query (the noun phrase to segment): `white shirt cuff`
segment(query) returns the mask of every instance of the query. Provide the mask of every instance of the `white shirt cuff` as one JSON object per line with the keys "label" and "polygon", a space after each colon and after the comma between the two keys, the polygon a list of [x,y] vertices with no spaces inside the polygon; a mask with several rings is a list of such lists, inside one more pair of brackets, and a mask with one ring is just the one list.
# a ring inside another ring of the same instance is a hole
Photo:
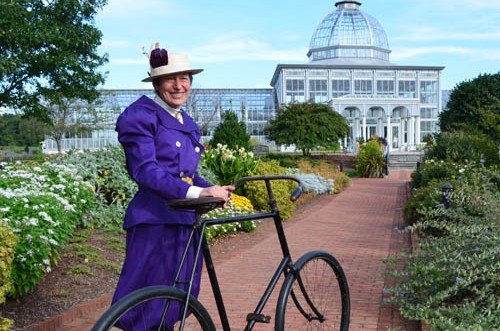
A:
{"label": "white shirt cuff", "polygon": [[199,198],[200,194],[203,189],[202,187],[194,186],[190,186],[186,194],[186,198]]}

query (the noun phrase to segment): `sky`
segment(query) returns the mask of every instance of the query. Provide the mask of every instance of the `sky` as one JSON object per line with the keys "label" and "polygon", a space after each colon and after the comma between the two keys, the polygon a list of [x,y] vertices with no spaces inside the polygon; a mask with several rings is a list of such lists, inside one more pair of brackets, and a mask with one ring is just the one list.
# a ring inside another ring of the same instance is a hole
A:
{"label": "sky", "polygon": [[[100,54],[108,53],[109,63],[100,69],[108,73],[104,89],[150,89],[151,83],[141,83],[149,70],[148,60],[143,51],[148,52],[153,43],[158,42],[170,52],[187,53],[194,68],[205,69],[195,77],[192,88],[269,88],[277,64],[304,64],[309,62],[307,56],[310,40],[317,27],[327,15],[335,10],[335,0],[210,0],[108,0],[108,4],[97,14],[95,24],[103,34]],[[442,79],[442,89],[452,89],[461,82],[471,80],[482,74],[494,74],[500,71],[500,1],[482,0],[359,0],[362,4],[359,9],[378,20],[384,29],[391,49],[390,62],[397,65],[432,66],[443,66]]]}

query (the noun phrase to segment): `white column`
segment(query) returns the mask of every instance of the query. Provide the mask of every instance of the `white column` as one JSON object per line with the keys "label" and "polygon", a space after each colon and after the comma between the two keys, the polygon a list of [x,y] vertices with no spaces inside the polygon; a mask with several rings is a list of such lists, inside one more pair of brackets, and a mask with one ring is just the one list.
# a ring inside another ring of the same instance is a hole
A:
{"label": "white column", "polygon": [[354,120],[353,131],[354,136],[353,143],[356,144],[357,142],[357,138],[360,137],[359,130],[360,132],[360,123],[359,118],[355,118]]}
{"label": "white column", "polygon": [[362,136],[365,142],[368,140],[366,136],[367,135],[366,132],[366,114],[363,114],[362,121],[362,125],[363,123],[362,127],[363,133],[362,131]]}
{"label": "white column", "polygon": [[388,144],[388,146],[392,146],[392,135],[391,120],[391,116],[387,116],[387,135],[386,139]]}
{"label": "white column", "polygon": [[415,134],[415,120],[414,116],[411,116],[409,119],[409,147],[411,148],[413,147],[415,143],[415,138],[414,140]]}
{"label": "white column", "polygon": [[421,134],[420,129],[421,131],[420,124],[420,116],[416,116],[415,119],[415,143],[416,145],[420,145],[421,141]]}

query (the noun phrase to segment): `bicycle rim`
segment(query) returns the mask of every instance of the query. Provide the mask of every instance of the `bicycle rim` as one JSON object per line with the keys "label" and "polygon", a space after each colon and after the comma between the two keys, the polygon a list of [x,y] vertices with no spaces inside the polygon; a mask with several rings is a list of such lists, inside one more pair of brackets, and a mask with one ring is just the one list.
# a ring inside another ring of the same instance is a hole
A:
{"label": "bicycle rim", "polygon": [[151,286],[132,292],[115,303],[105,312],[92,329],[92,331],[121,330],[129,331],[130,330],[139,331],[146,330],[150,331],[157,330],[168,331],[173,330],[196,331],[200,330],[207,331],[215,331],[215,327],[211,318],[206,310],[197,299],[191,296],[189,302],[188,313],[183,326],[181,322],[186,302],[186,293],[178,289],[165,286]]}
{"label": "bicycle rim", "polygon": [[345,275],[338,261],[331,254],[321,251],[314,251],[306,254],[298,260],[295,265],[297,272],[292,272],[288,274],[282,287],[279,298],[276,313],[275,327],[276,331],[291,330],[348,330],[350,310],[350,303],[348,285]]}

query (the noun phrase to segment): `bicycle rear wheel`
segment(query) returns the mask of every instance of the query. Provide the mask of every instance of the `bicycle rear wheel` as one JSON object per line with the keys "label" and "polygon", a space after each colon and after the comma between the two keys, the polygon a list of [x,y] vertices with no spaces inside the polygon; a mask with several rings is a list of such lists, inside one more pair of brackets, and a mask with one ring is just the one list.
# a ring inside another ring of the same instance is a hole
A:
{"label": "bicycle rear wheel", "polygon": [[292,330],[348,330],[350,314],[350,302],[348,286],[346,277],[338,261],[329,253],[322,251],[313,251],[305,254],[295,263],[295,272],[290,272],[284,282],[278,299],[275,322],[275,331]]}
{"label": "bicycle rear wheel", "polygon": [[192,296],[189,298],[188,315],[185,320],[185,324],[182,329],[179,322],[175,322],[180,320],[186,303],[186,293],[176,288],[165,286],[149,286],[135,291],[122,298],[110,307],[95,324],[91,331],[122,330],[132,330],[136,331],[145,330],[177,330],[194,331],[198,330],[209,331],[215,331],[215,326],[209,314],[200,302]]}

